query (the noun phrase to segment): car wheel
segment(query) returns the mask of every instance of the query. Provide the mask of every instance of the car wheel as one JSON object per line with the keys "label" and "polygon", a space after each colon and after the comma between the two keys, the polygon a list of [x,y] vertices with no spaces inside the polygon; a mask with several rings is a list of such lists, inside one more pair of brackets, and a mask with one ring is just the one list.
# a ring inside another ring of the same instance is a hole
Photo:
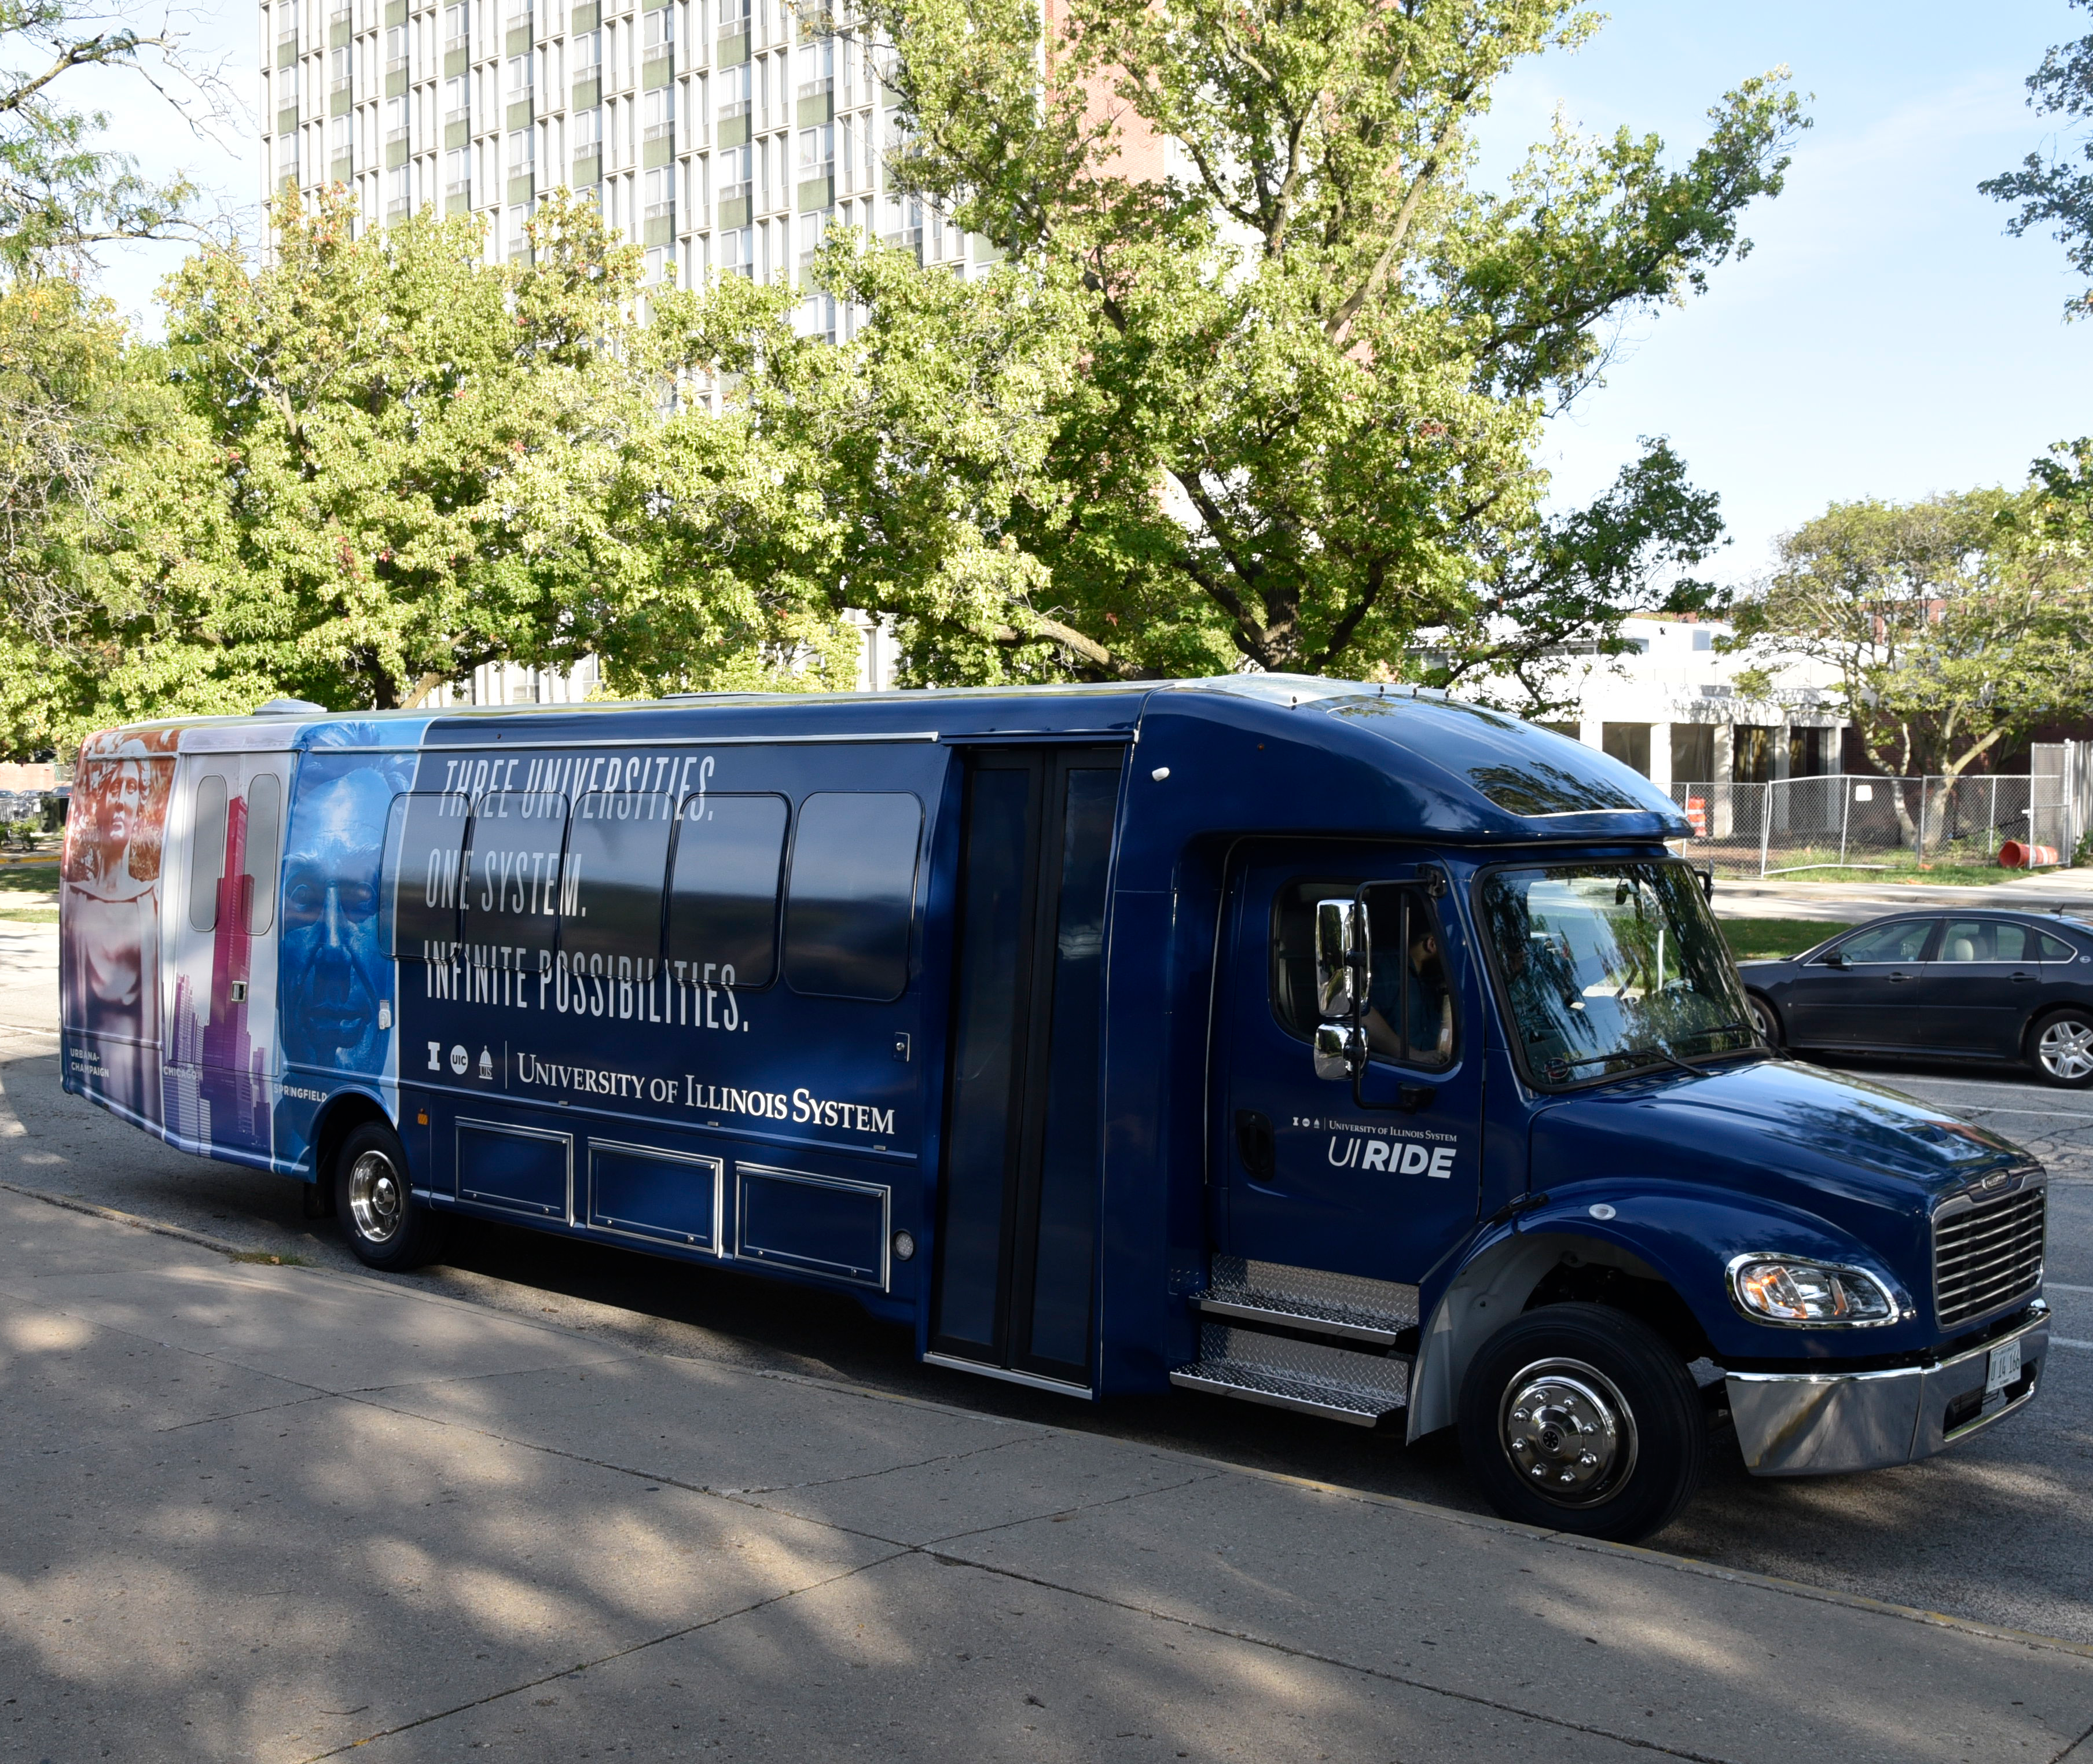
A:
{"label": "car wheel", "polygon": [[1679,1356],[1646,1324],[1610,1307],[1563,1302],[1528,1311],[1499,1329],[1477,1353],[1463,1381],[1459,1411],[1459,1437],[1470,1476],[1493,1507],[1509,1519],[1624,1543],[1646,1538],[1670,1523],[1695,1491],[1705,1470],[1709,1423],[1694,1384]]}
{"label": "car wheel", "polygon": [[366,1264],[388,1272],[418,1267],[434,1257],[439,1247],[443,1221],[413,1194],[406,1156],[396,1134],[385,1125],[374,1120],[352,1130],[336,1154],[334,1177],[336,1210],[353,1253]]}
{"label": "car wheel", "polygon": [[2030,1062],[2044,1081],[2063,1087],[2083,1088],[2093,1084],[2093,1012],[2074,1006],[2049,1012],[2034,1022],[2027,1040]]}
{"label": "car wheel", "polygon": [[1779,1050],[1784,1043],[1779,1016],[1771,1003],[1759,994],[1748,991],[1745,995],[1748,1018],[1752,1027],[1768,1048]]}

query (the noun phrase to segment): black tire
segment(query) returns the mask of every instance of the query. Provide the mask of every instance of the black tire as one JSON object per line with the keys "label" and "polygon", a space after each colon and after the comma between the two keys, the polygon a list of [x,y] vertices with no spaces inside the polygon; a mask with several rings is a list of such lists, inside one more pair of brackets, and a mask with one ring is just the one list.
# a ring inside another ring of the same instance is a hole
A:
{"label": "black tire", "polygon": [[1770,1002],[1762,995],[1747,990],[1745,995],[1748,1019],[1768,1047],[1778,1051],[1784,1047],[1784,1035],[1779,1014]]}
{"label": "black tire", "polygon": [[1709,1428],[1706,1412],[1683,1361],[1651,1328],[1623,1312],[1592,1303],[1560,1303],[1527,1312],[1501,1328],[1477,1352],[1462,1382],[1458,1429],[1467,1469],[1480,1492],[1506,1518],[1547,1528],[1624,1543],[1645,1539],[1670,1523],[1696,1491],[1705,1470]]}
{"label": "black tire", "polygon": [[2093,1085],[2093,1011],[2073,1005],[2047,1012],[2029,1027],[2026,1044],[2027,1061],[2041,1081],[2063,1088],[2083,1089]]}
{"label": "black tire", "polygon": [[440,1249],[444,1220],[412,1195],[407,1159],[396,1134],[385,1124],[372,1120],[352,1130],[336,1155],[333,1179],[336,1211],[353,1252],[366,1265],[390,1272],[411,1269],[432,1259]]}

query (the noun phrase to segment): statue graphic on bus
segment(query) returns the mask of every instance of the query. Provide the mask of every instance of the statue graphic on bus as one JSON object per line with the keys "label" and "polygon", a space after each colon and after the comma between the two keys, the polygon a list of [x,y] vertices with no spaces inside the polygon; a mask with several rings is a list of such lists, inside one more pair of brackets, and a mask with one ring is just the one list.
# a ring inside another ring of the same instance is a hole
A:
{"label": "statue graphic on bus", "polygon": [[157,1127],[161,1120],[161,1029],[158,990],[162,846],[172,780],[176,730],[133,732],[93,743],[82,758],[72,800],[62,880],[63,911],[72,930],[63,970],[65,1026],[72,1039],[67,1058],[88,1094],[141,1125]]}

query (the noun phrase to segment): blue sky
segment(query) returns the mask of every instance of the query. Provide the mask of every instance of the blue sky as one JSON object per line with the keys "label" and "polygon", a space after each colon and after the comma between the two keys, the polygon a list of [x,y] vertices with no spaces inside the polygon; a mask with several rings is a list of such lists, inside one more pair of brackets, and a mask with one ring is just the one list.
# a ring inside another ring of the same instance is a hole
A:
{"label": "blue sky", "polygon": [[1982,7],[1824,0],[1626,0],[1586,49],[1528,64],[1502,85],[1484,137],[1493,158],[1543,133],[1558,103],[1586,131],[1655,130],[1682,158],[1705,132],[1705,110],[1743,77],[1787,63],[1815,122],[1798,145],[1784,194],[1748,216],[1752,254],[1717,273],[1708,294],[1636,323],[1601,387],[1553,425],[1546,451],[1559,499],[1578,502],[1602,490],[1644,434],[1669,434],[1700,483],[1719,492],[1734,540],[1716,569],[1725,579],[1747,580],[1767,569],[1773,539],[1838,499],[1906,499],[1985,483],[2022,483],[2030,460],[2053,441],[2093,432],[2093,322],[2062,323],[2063,303],[2078,289],[2053,241],[2004,236],[2007,210],[1974,188],[2039,145],[2048,122],[2026,107],[2024,80],[2048,44],[2093,31],[2093,16],[2056,1],[1994,0]]}
{"label": "blue sky", "polygon": [[[1623,0],[1585,50],[1529,63],[1502,85],[1484,133],[1487,163],[1501,170],[1545,132],[1558,104],[1585,131],[1655,130],[1682,158],[1705,133],[1705,111],[1740,78],[1786,63],[1816,123],[1799,144],[1785,194],[1748,215],[1753,254],[1718,272],[1709,294],[1636,323],[1600,387],[1551,426],[1545,451],[1560,502],[1576,503],[1602,491],[1644,435],[1670,435],[1700,484],[1718,492],[1734,540],[1715,568],[1724,579],[1747,581],[1767,568],[1774,537],[1835,501],[1869,496],[1900,500],[1984,483],[2020,483],[2030,459],[2052,441],[2093,432],[2093,321],[2065,324],[2061,308],[2077,287],[2053,241],[2004,236],[2005,210],[1974,188],[2043,142],[2047,124],[2026,107],[2023,81],[2049,43],[2093,31],[2093,15],[2056,0],[1995,0],[1983,7],[1870,0]],[[184,166],[250,226],[259,179],[251,129],[224,148],[197,141],[129,88],[110,94],[119,141],[156,172]],[[203,0],[190,21],[197,48],[225,60],[236,90],[253,102],[256,12],[238,0]],[[154,286],[180,253],[150,247],[111,257],[103,284],[126,307],[145,317]]]}

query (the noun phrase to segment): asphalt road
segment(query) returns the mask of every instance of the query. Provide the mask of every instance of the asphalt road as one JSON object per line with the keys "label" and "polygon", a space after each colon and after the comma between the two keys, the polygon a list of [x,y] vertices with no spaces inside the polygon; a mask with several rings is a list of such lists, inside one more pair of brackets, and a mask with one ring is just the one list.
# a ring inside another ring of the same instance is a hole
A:
{"label": "asphalt road", "polygon": [[[1900,1470],[1848,1477],[1761,1482],[1745,1475],[1731,1448],[1720,1450],[1704,1492],[1654,1545],[1714,1563],[2093,1644],[2093,1098],[1967,1070],[1855,1065],[1869,1077],[1985,1121],[2042,1155],[2053,1175],[2050,1271],[2060,1337],[2043,1395],[2028,1411],[1941,1458]],[[1397,1437],[1185,1393],[1114,1401],[1094,1407],[914,1363],[907,1333],[869,1320],[848,1299],[470,1222],[457,1231],[444,1263],[401,1281],[522,1317],[548,1317],[619,1344],[687,1359],[839,1379],[955,1406],[1078,1428],[1329,1483],[1478,1511],[1448,1436],[1406,1448]],[[0,1182],[89,1203],[256,1251],[358,1269],[330,1224],[305,1221],[296,1184],[178,1154],[62,1092],[52,1035],[55,942],[43,927],[0,927]]]}

